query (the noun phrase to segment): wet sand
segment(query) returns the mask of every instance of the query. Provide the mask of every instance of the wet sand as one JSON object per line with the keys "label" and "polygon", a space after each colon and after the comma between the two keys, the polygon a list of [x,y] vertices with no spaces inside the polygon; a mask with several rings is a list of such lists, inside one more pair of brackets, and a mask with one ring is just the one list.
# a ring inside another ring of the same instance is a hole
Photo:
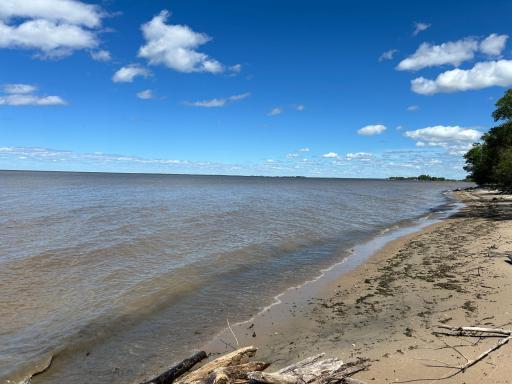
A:
{"label": "wet sand", "polygon": [[[246,323],[232,327],[237,339],[228,329],[205,348],[214,355],[231,350],[232,346],[252,344],[259,348],[258,357],[263,360],[274,361],[274,367],[283,366],[318,352],[348,360],[359,357],[371,359],[369,371],[359,373],[356,377],[369,382],[387,383],[411,380],[440,378],[453,373],[453,369],[434,367],[428,365],[461,365],[473,358],[495,343],[497,339],[485,339],[474,345],[475,339],[436,336],[432,333],[436,325],[503,327],[512,327],[512,266],[505,262],[505,255],[512,253],[512,198],[484,191],[458,192],[458,197],[467,206],[451,217],[413,234],[406,235],[390,243],[364,263],[334,279],[321,279],[321,283],[308,289],[308,295],[304,296],[301,289],[293,290],[283,297],[283,304],[275,306]],[[512,352],[512,345],[505,345],[489,357],[455,377],[442,381],[446,383],[509,383],[511,375],[508,361]],[[457,345],[457,351],[446,344]]]}

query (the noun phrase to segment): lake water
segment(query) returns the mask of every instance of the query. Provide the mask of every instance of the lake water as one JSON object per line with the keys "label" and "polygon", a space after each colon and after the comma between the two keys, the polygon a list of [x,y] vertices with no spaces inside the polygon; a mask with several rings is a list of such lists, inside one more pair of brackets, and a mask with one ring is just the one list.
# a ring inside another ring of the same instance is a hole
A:
{"label": "lake water", "polygon": [[32,379],[32,383],[130,383],[170,365],[208,341],[225,326],[227,317],[233,323],[248,318],[272,302],[272,298],[287,288],[318,275],[319,271],[343,259],[350,247],[398,223],[418,218],[449,201],[443,191],[466,185],[462,183],[429,183],[379,180],[205,176],[28,172],[0,172],[0,382],[22,382],[50,357],[55,356],[50,369]]}

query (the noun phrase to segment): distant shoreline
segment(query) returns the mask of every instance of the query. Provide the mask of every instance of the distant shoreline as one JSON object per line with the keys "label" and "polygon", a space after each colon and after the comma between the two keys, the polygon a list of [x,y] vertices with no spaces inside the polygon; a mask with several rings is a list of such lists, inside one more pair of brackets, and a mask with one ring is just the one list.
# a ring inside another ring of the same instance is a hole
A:
{"label": "distant shoreline", "polygon": [[[390,177],[376,178],[341,177],[327,177],[305,176],[300,175],[294,176],[278,176],[256,175],[242,175],[220,174],[199,174],[177,173],[150,173],[128,172],[117,172],[95,171],[78,171],[56,170],[36,170],[22,169],[18,170],[14,169],[0,169],[0,173],[37,173],[68,174],[113,175],[144,175],[153,176],[187,176],[210,177],[218,176],[225,177],[254,178],[290,179],[303,179],[348,180],[374,180],[405,181],[417,181],[417,178],[413,177],[402,177],[399,179],[394,179],[394,176]],[[432,180],[435,181],[447,181],[451,182],[464,180],[448,179],[443,180]]]}

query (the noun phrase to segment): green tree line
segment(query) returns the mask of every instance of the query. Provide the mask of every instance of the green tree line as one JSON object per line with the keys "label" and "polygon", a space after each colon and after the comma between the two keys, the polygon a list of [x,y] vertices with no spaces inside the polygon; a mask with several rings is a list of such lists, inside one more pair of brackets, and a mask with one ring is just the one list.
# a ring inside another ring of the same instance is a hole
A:
{"label": "green tree line", "polygon": [[496,109],[492,114],[494,121],[499,124],[491,129],[483,135],[481,142],[475,144],[465,155],[466,164],[464,168],[469,174],[470,179],[480,185],[493,185],[498,187],[503,190],[512,191],[512,88],[505,92],[504,96],[497,101],[496,105]]}

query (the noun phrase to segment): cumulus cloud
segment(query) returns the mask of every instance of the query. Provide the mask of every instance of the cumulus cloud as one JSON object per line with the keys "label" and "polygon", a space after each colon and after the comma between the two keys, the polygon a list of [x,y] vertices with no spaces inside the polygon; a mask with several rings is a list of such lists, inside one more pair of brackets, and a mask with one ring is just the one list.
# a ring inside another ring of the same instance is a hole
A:
{"label": "cumulus cloud", "polygon": [[302,152],[309,152],[310,150],[310,148],[306,147],[302,148],[301,148],[297,151]]}
{"label": "cumulus cloud", "polygon": [[67,103],[60,96],[38,96],[33,93],[38,89],[35,86],[26,84],[7,84],[3,86],[4,95],[0,95],[0,105],[17,106],[45,106],[64,105]]}
{"label": "cumulus cloud", "polygon": [[495,86],[499,86],[506,87],[512,85],[512,60],[501,60],[497,61],[478,62],[473,68],[465,70],[459,69],[455,69],[441,73],[433,80],[422,77],[417,78],[411,81],[411,89],[415,92],[420,94],[429,95],[440,93],[449,93],[463,91],[480,89]]}
{"label": "cumulus cloud", "polygon": [[97,32],[104,14],[98,6],[84,3],[77,0],[40,0],[36,1],[16,0],[1,0],[0,5],[0,48],[9,48],[33,49],[41,52],[36,56],[43,57],[62,57],[70,54],[75,50],[96,48],[99,44]]}
{"label": "cumulus cloud", "polygon": [[387,129],[385,125],[380,124],[376,124],[374,125],[368,125],[359,129],[357,132],[360,135],[368,136],[377,135],[382,133]]}
{"label": "cumulus cloud", "polygon": [[378,60],[380,62],[387,60],[392,60],[394,56],[398,51],[397,49],[392,49],[382,53],[379,57]]}
{"label": "cumulus cloud", "polygon": [[457,152],[464,153],[471,147],[472,143],[476,142],[482,137],[482,132],[471,128],[466,128],[458,126],[446,126],[438,125],[405,132],[403,135],[415,141],[418,147],[439,147],[444,148],[452,152]]}
{"label": "cumulus cloud", "polygon": [[411,105],[407,107],[407,110],[410,111],[416,111],[420,108],[419,107],[418,105]]}
{"label": "cumulus cloud", "polygon": [[338,154],[334,152],[328,152],[321,156],[324,158],[339,158]]}
{"label": "cumulus cloud", "polygon": [[98,43],[95,34],[79,26],[66,24],[57,24],[47,20],[39,19],[25,22],[17,26],[9,26],[0,20],[0,48],[15,48],[38,49],[44,53],[37,56],[44,57],[60,57],[68,55],[76,50],[96,47]]}
{"label": "cumulus cloud", "polygon": [[239,101],[244,99],[252,95],[248,92],[242,94],[230,96],[225,98],[217,98],[211,99],[192,102],[186,102],[185,104],[190,106],[210,108],[221,107],[225,106],[229,103]]}
{"label": "cumulus cloud", "polygon": [[492,56],[500,56],[505,47],[508,37],[507,35],[497,35],[495,32],[483,40],[480,44],[480,51],[487,55]]}
{"label": "cumulus cloud", "polygon": [[106,50],[100,50],[96,51],[93,51],[90,53],[93,60],[102,62],[106,62],[111,60],[112,58],[110,52]]}
{"label": "cumulus cloud", "polygon": [[298,105],[294,105],[293,108],[298,111],[301,112],[305,110],[305,106],[302,104],[296,104]]}
{"label": "cumulus cloud", "polygon": [[[205,44],[211,40],[211,37],[203,33],[196,32],[186,25],[177,25],[167,24],[166,22],[170,15],[170,11],[164,10],[148,22],[142,25],[142,30],[146,43],[139,50],[138,55],[148,60],[151,65],[157,65],[161,64],[177,71],[186,73],[199,72],[219,73],[224,71],[225,67],[220,62],[197,50],[200,46]],[[231,67],[233,72],[241,71],[241,66],[236,66]]]}
{"label": "cumulus cloud", "polygon": [[133,64],[123,67],[116,71],[112,78],[112,81],[117,83],[124,82],[122,83],[129,82],[133,82],[134,79],[139,76],[147,78],[147,77],[151,76],[151,72],[141,66],[137,64]]}
{"label": "cumulus cloud", "polygon": [[272,109],[266,114],[269,116],[274,116],[279,115],[283,113],[283,108],[281,107],[276,107]]}
{"label": "cumulus cloud", "polygon": [[142,91],[137,93],[137,97],[140,99],[145,100],[153,99],[154,98],[154,94],[152,90],[148,89]]}
{"label": "cumulus cloud", "polygon": [[414,26],[413,36],[414,35],[415,36],[431,27],[431,24],[426,23],[422,22],[416,22]]}
{"label": "cumulus cloud", "polygon": [[456,66],[467,60],[473,59],[475,52],[478,48],[478,43],[475,39],[469,38],[467,39],[460,40],[453,42],[449,42],[438,45],[432,45],[428,43],[422,43],[413,55],[410,56],[400,62],[397,67],[398,70],[418,70],[423,68],[448,64]]}
{"label": "cumulus cloud", "polygon": [[432,45],[428,43],[422,43],[415,53],[401,61],[396,68],[399,70],[409,70],[416,71],[424,68],[449,64],[456,67],[465,61],[474,59],[476,53],[479,52],[489,56],[499,56],[505,47],[508,35],[498,35],[494,33],[480,41],[476,38],[470,37],[456,41],[443,43],[439,45]]}
{"label": "cumulus cloud", "polygon": [[84,3],[76,0],[37,0],[33,1],[19,0],[2,0],[0,3],[0,18],[6,19],[15,18],[31,18],[36,19],[38,18],[78,25],[83,25],[89,27],[98,27],[101,23],[102,13],[98,6]]}

